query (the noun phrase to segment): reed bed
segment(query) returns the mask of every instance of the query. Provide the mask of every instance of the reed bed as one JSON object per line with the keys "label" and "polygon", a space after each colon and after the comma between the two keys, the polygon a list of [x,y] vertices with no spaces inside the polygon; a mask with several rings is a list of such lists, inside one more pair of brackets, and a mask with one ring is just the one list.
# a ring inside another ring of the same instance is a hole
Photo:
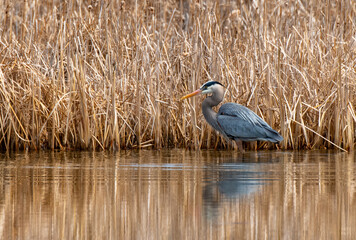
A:
{"label": "reed bed", "polygon": [[[71,0],[65,1],[18,1],[2,0],[0,7],[0,149],[107,149],[181,147],[196,148],[225,148],[230,146],[207,125],[201,114],[200,107],[201,98],[180,102],[179,98],[209,80],[219,81],[227,87],[225,101],[238,102],[252,109],[283,135],[284,139],[278,146],[283,149],[314,149],[339,147],[348,150],[353,150],[355,145],[356,65],[356,2],[351,0],[335,1],[278,1],[274,0],[238,1],[92,1]],[[264,143],[248,145],[252,149],[274,147]]]}

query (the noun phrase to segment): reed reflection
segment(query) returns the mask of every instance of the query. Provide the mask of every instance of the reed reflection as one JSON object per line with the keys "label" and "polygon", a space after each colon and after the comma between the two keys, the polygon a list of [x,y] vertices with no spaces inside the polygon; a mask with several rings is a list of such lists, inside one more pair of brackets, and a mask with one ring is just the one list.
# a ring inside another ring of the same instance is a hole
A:
{"label": "reed reflection", "polygon": [[242,154],[226,151],[217,152],[213,151],[192,152],[181,150],[128,152],[117,154],[95,153],[50,153],[20,154],[0,157],[0,239],[212,239],[352,239],[356,234],[356,226],[355,176],[356,172],[354,155],[348,154],[313,152],[249,152]]}

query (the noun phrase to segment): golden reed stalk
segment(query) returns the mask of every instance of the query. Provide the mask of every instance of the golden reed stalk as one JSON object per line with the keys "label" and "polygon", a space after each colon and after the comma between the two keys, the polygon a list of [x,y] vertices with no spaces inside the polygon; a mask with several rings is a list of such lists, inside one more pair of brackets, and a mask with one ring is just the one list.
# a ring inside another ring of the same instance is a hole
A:
{"label": "golden reed stalk", "polygon": [[[280,131],[285,140],[279,145],[283,149],[314,149],[339,147],[350,150],[355,147],[356,63],[356,2],[351,0],[335,1],[278,1],[274,0],[256,1],[153,1],[16,1],[4,0],[0,5],[0,149],[6,149],[104,149],[162,147],[214,148],[230,147],[225,141],[208,127],[200,112],[200,98],[181,103],[178,98],[209,80],[217,80],[227,86],[225,101],[238,102],[254,110],[274,128]],[[252,149],[272,147],[265,143],[249,144]]]}

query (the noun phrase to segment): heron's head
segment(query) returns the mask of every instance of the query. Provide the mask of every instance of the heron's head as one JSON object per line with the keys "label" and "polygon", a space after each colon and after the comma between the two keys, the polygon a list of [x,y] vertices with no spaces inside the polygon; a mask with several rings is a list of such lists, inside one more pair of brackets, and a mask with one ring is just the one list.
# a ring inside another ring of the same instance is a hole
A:
{"label": "heron's head", "polygon": [[209,94],[209,93],[221,95],[223,96],[224,92],[224,86],[220,83],[216,81],[209,81],[205,83],[199,88],[199,89],[193,92],[182,97],[181,100],[192,97],[196,95],[203,94]]}

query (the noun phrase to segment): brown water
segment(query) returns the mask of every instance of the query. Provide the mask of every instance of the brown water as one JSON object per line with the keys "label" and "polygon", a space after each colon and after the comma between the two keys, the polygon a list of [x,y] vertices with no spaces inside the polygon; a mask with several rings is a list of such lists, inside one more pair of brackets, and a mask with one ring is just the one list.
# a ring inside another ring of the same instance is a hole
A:
{"label": "brown water", "polygon": [[194,152],[182,150],[164,150],[160,151],[130,151],[113,154],[107,153],[70,152],[62,153],[39,153],[0,155],[0,239],[216,239],[356,239],[356,180],[355,155],[335,152],[253,152],[242,154],[230,151],[206,151]]}

